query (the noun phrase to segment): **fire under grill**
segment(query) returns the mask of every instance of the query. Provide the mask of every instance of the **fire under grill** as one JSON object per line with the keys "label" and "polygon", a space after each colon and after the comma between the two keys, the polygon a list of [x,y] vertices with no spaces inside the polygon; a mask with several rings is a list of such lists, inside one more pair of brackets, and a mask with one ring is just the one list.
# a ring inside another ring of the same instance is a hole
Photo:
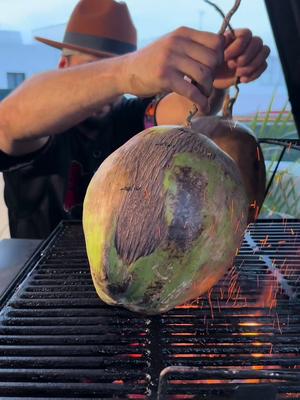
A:
{"label": "fire under grill", "polygon": [[253,400],[300,399],[300,222],[291,220],[282,222],[262,221],[250,226],[234,265],[220,284],[204,297],[158,317],[144,317],[116,307],[110,307],[101,302],[97,296],[91,280],[81,225],[75,222],[63,222],[41,251],[33,257],[27,268],[28,274],[6,298],[0,316],[0,399],[168,399],[234,399]]}

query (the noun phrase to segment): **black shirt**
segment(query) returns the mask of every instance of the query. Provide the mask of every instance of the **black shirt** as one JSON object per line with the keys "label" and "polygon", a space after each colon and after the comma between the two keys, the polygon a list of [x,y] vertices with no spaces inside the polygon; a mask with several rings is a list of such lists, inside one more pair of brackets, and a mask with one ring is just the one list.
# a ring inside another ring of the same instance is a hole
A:
{"label": "black shirt", "polygon": [[152,99],[123,99],[104,119],[90,118],[61,134],[50,137],[46,145],[35,153],[20,157],[9,156],[0,151],[0,169],[3,173],[5,185],[4,196],[8,210],[11,238],[46,238],[62,219],[82,219],[82,205],[87,187],[92,176],[104,159],[133,136],[144,129],[144,117],[145,111]]}

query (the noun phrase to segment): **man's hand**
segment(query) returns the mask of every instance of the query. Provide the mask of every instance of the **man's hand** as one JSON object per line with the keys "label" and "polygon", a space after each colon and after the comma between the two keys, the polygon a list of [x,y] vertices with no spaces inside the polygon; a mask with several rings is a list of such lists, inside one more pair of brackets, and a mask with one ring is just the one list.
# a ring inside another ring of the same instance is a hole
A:
{"label": "man's hand", "polygon": [[252,32],[247,29],[239,29],[234,31],[235,33],[235,38],[233,37],[231,32],[229,30],[224,34],[225,40],[224,63],[220,66],[216,72],[216,77],[214,81],[214,87],[218,89],[225,89],[233,85],[237,77],[239,77],[241,83],[248,83],[258,78],[264,71],[267,67],[267,62],[266,60],[270,53],[269,47],[263,44],[263,41],[258,36],[252,36]]}
{"label": "man's hand", "polygon": [[[212,92],[216,69],[223,63],[224,47],[224,37],[217,34],[202,32],[186,27],[182,27],[160,39],[143,49],[134,53],[124,56],[124,61],[119,79],[123,80],[122,92],[129,93],[139,96],[147,96],[159,93],[172,91],[187,98],[198,105],[200,111],[206,113],[208,109],[208,99]],[[191,84],[192,79],[196,84]],[[186,77],[191,79],[183,79]]]}

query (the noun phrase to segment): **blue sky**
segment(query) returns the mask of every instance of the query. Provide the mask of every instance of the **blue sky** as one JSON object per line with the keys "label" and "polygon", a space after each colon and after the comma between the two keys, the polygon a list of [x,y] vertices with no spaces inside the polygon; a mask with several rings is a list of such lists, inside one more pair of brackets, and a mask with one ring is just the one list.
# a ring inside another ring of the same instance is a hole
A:
{"label": "blue sky", "polygon": [[[149,1],[141,0],[126,0],[138,30],[140,42],[160,36],[169,31],[174,29],[179,26],[184,25],[209,31],[217,31],[221,25],[221,18],[212,7],[208,5],[202,0],[153,0]],[[51,0],[47,1],[39,0],[0,0],[0,29],[15,29],[23,32],[25,39],[29,37],[31,30],[50,25],[66,22],[77,0]],[[263,0],[242,0],[241,6],[237,13],[233,18],[232,23],[234,27],[249,27],[256,34],[262,36],[267,43],[273,47],[273,40],[271,31]],[[214,0],[226,12],[232,5],[234,0]]]}

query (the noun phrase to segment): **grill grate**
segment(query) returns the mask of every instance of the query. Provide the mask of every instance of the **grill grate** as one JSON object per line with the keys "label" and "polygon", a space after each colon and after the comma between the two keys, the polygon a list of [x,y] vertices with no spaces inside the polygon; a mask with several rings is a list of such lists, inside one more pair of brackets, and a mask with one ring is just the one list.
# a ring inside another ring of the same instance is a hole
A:
{"label": "grill grate", "polygon": [[207,296],[157,317],[144,317],[119,308],[107,306],[98,299],[90,277],[81,225],[74,222],[63,223],[47,245],[36,265],[30,265],[31,271],[2,309],[0,316],[0,399],[30,399],[90,398],[107,399],[157,399],[160,372],[161,374],[159,399],[198,399],[201,393],[206,399],[247,398],[247,390],[253,399],[253,388],[260,389],[265,400],[277,399],[300,399],[300,282],[300,223],[296,221],[282,222],[260,222],[250,227],[233,267],[222,281]]}

